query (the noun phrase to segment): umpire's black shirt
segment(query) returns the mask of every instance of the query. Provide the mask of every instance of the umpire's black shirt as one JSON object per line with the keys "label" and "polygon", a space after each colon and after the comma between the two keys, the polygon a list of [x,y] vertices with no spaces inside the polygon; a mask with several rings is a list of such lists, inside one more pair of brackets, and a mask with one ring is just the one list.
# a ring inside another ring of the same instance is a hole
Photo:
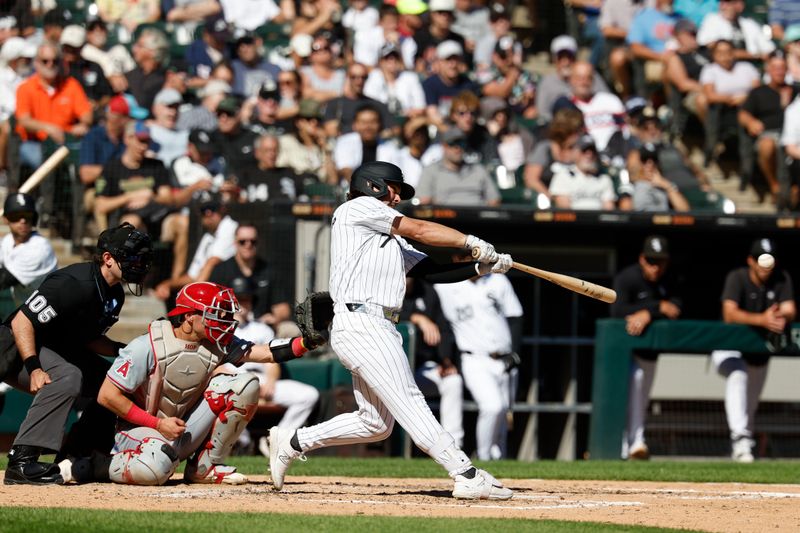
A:
{"label": "umpire's black shirt", "polygon": [[649,310],[653,320],[665,317],[659,310],[661,300],[669,300],[681,309],[682,301],[677,297],[674,280],[667,273],[655,283],[645,280],[640,264],[636,263],[621,270],[614,279],[613,287],[617,294],[617,299],[611,308],[611,316],[615,318],[623,318],[637,311],[644,309]]}
{"label": "umpire's black shirt", "polygon": [[8,326],[17,312],[23,312],[33,325],[38,350],[41,346],[46,346],[66,359],[70,359],[73,354],[83,354],[87,343],[105,334],[111,326],[117,322],[125,297],[122,283],[110,287],[101,274],[99,266],[90,262],[73,265],[60,269],[50,274],[39,287],[6,321]]}

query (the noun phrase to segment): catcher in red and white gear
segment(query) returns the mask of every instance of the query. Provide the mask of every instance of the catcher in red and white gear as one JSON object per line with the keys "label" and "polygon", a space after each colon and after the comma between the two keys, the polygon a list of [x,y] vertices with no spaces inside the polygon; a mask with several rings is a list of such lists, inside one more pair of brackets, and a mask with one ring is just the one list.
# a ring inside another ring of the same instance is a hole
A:
{"label": "catcher in red and white gear", "polygon": [[120,417],[111,457],[95,457],[61,462],[61,468],[65,481],[99,481],[106,479],[119,483],[141,485],[161,485],[170,478],[181,461],[188,459],[184,475],[186,482],[240,484],[248,482],[246,477],[224,463],[238,437],[254,414],[258,399],[259,385],[257,376],[248,373],[235,375],[221,374],[213,375],[216,368],[226,363],[240,365],[246,362],[281,362],[302,356],[309,348],[300,336],[290,339],[273,339],[268,345],[256,345],[238,338],[234,334],[238,323],[233,317],[239,310],[239,304],[231,289],[209,282],[195,282],[184,286],[177,295],[176,306],[165,319],[154,320],[150,325],[148,333],[135,339],[123,349],[109,370],[99,392],[98,402]]}

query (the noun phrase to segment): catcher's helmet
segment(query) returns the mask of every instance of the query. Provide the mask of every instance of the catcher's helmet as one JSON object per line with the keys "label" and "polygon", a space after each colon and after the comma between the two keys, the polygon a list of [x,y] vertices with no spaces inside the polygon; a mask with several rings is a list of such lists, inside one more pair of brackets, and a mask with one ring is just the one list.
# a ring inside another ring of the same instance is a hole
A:
{"label": "catcher's helmet", "polygon": [[35,201],[30,195],[22,193],[14,193],[7,196],[7,197],[4,203],[4,216],[8,216],[9,214],[22,213],[30,214],[30,221],[32,226],[36,226],[38,221],[38,214],[36,210]]}
{"label": "catcher's helmet", "polygon": [[109,228],[100,234],[97,245],[97,255],[101,257],[104,252],[109,252],[119,264],[122,274],[122,278],[124,282],[140,285],[149,271],[152,263],[152,245],[149,235],[136,229],[133,225],[126,223],[114,228]]}
{"label": "catcher's helmet", "polygon": [[404,182],[404,178],[401,169],[397,166],[391,163],[379,161],[364,163],[353,172],[350,183],[349,196],[353,198],[364,195],[380,198],[384,197],[389,191],[387,183],[394,183],[400,185],[401,189],[400,196],[402,200],[409,200],[415,195],[415,189],[409,184]]}
{"label": "catcher's helmet", "polygon": [[231,289],[211,282],[192,282],[181,288],[176,298],[176,307],[167,314],[172,317],[192,312],[197,312],[201,313],[206,336],[222,350],[230,343],[238,323],[234,316],[239,310],[239,303]]}

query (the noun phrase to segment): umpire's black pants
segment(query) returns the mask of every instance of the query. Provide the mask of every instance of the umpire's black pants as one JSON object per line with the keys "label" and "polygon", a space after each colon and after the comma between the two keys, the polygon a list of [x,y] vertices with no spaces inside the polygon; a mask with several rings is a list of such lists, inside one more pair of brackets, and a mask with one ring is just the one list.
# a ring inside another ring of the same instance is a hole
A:
{"label": "umpire's black pants", "polygon": [[[49,374],[51,381],[37,392],[24,420],[21,425],[13,444],[39,447],[46,450],[61,451],[59,455],[88,456],[93,449],[107,453],[113,446],[115,415],[95,402],[110,363],[105,359],[87,350],[77,350],[64,356],[46,347],[42,347],[39,352],[42,369]],[[4,381],[22,391],[30,394],[30,377],[17,353],[15,360],[10,364]],[[10,350],[16,351],[10,329],[0,325],[0,346],[5,349],[4,358],[8,358]],[[83,414],[72,427],[65,443],[64,438],[65,428],[69,413],[80,399]],[[13,346],[7,346],[9,335]]]}

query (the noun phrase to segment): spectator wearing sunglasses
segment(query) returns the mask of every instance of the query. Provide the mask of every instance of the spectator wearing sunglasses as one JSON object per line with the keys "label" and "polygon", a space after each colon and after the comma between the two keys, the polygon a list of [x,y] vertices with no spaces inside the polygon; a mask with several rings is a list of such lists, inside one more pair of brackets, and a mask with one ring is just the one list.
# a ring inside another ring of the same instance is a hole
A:
{"label": "spectator wearing sunglasses", "polygon": [[478,116],[480,109],[480,100],[473,92],[463,91],[453,98],[447,124],[448,128],[456,128],[463,132],[465,138],[463,158],[466,164],[486,164],[499,158],[497,147],[497,141],[484,126],[478,123]]}
{"label": "spectator wearing sunglasses", "polygon": [[[611,317],[625,319],[627,334],[639,337],[654,320],[664,319],[675,320],[681,315],[682,301],[678,296],[676,279],[667,273],[670,257],[668,243],[664,237],[653,235],[646,238],[637,262],[625,268],[615,276],[613,286],[618,296],[611,308]],[[622,458],[642,460],[649,458],[649,451],[644,438],[644,425],[655,369],[657,353],[639,350],[634,352],[630,378],[629,401],[626,435],[623,439]]]}
{"label": "spectator wearing sunglasses", "polygon": [[233,256],[217,265],[212,271],[210,281],[225,286],[233,286],[234,280],[241,279],[245,280],[252,289],[253,304],[252,313],[257,321],[270,325],[275,331],[280,338],[286,331],[280,327],[282,323],[289,322],[286,327],[291,325],[291,315],[292,309],[289,303],[289,296],[274,279],[274,275],[268,263],[258,255],[259,236],[257,227],[249,222],[242,222],[236,229],[234,242],[235,252]]}
{"label": "spectator wearing sunglasses", "polygon": [[423,170],[417,190],[417,194],[422,204],[454,205],[467,206],[496,206],[500,204],[500,196],[496,186],[488,172],[482,165],[467,163],[464,158],[467,147],[467,137],[459,128],[450,128],[442,134],[443,158]]}

